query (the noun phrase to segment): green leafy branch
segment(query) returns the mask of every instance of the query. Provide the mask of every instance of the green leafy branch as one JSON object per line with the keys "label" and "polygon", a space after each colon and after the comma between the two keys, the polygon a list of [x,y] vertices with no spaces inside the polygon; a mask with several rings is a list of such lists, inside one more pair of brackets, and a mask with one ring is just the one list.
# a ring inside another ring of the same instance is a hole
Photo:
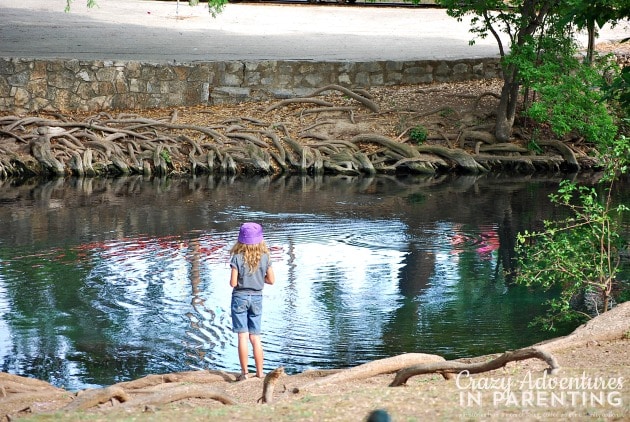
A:
{"label": "green leafy branch", "polygon": [[567,209],[570,216],[560,221],[544,221],[544,230],[537,232],[526,231],[518,234],[516,248],[518,269],[516,283],[558,292],[558,296],[548,301],[549,309],[547,315],[536,319],[533,323],[542,325],[544,329],[554,330],[557,323],[586,319],[610,309],[614,303],[612,294],[619,268],[620,258],[619,250],[625,242],[619,234],[619,224],[622,214],[630,210],[625,204],[613,205],[611,193],[613,185],[619,175],[627,173],[630,154],[630,141],[623,136],[606,151],[606,171],[600,182],[606,186],[602,189],[578,185],[570,180],[561,181],[558,192],[550,195],[551,202]]}

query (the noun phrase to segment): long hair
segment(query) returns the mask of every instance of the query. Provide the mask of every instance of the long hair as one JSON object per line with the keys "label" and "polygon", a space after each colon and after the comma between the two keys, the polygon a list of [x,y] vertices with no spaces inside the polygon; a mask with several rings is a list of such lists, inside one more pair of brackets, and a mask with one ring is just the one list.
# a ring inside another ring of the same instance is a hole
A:
{"label": "long hair", "polygon": [[252,273],[257,269],[261,259],[264,254],[269,254],[269,250],[265,242],[263,241],[257,244],[247,244],[241,243],[237,241],[230,251],[230,255],[243,254],[244,260],[248,268],[250,273]]}

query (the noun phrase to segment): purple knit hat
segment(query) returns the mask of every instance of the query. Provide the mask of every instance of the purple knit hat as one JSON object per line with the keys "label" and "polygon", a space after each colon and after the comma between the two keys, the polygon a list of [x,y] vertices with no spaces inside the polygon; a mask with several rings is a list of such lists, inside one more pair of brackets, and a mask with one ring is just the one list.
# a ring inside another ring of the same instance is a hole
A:
{"label": "purple knit hat", "polygon": [[250,222],[242,224],[239,231],[238,242],[250,245],[257,244],[263,241],[263,230],[260,224]]}

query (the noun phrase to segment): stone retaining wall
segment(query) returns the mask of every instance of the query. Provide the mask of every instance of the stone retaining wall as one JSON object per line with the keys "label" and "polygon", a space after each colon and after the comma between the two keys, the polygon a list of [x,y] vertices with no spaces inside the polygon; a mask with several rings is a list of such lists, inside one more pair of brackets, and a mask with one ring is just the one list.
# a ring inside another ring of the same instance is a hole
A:
{"label": "stone retaining wall", "polygon": [[0,58],[0,111],[19,113],[42,111],[97,111],[123,109],[140,109],[232,103],[273,98],[286,98],[308,94],[317,88],[330,84],[336,84],[356,88],[471,80],[499,77],[500,69],[498,59],[470,59],[450,61],[315,62],[309,61],[244,61],[159,64],[133,61],[97,61],[24,59]]}

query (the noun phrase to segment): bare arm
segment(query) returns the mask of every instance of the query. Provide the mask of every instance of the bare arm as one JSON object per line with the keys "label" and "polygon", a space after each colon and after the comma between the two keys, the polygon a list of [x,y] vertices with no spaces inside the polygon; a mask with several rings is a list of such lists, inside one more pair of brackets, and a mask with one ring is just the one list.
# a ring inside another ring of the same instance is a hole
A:
{"label": "bare arm", "polygon": [[237,286],[238,282],[238,271],[236,268],[232,267],[231,270],[230,285],[233,289],[234,288]]}
{"label": "bare arm", "polygon": [[265,283],[271,285],[273,285],[275,282],[275,275],[272,267],[269,267],[265,276]]}

